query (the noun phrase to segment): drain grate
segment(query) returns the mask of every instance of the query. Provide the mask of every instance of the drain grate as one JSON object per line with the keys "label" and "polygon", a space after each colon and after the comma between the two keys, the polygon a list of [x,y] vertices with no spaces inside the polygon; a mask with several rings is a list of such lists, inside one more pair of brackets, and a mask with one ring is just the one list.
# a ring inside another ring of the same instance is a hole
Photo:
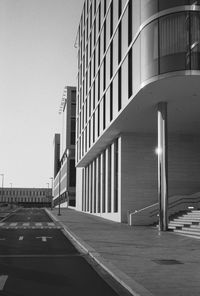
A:
{"label": "drain grate", "polygon": [[156,260],[151,260],[154,262],[161,265],[172,265],[183,264],[182,262],[177,260],[171,259],[154,259]]}

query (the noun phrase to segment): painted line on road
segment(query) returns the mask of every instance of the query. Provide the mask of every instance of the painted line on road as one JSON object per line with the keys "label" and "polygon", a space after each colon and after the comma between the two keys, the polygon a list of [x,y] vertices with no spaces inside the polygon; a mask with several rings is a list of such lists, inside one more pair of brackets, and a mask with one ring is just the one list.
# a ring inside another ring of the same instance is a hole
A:
{"label": "painted line on road", "polygon": [[15,226],[13,227],[17,226],[18,223],[10,223],[10,226],[12,227]]}
{"label": "painted line on road", "polygon": [[0,227],[1,226],[5,225],[5,223],[0,223]]}
{"label": "painted line on road", "polygon": [[1,292],[4,288],[4,286],[8,278],[8,275],[1,275],[0,278],[0,290]]}
{"label": "painted line on road", "polygon": [[42,223],[38,223],[40,222],[34,224],[37,226],[42,226]]}
{"label": "painted line on road", "polygon": [[42,237],[36,237],[36,239],[37,239],[41,238],[42,240],[42,242],[47,242],[47,239],[52,239],[52,237],[40,236]]}
{"label": "painted line on road", "polygon": [[29,221],[28,223],[24,223],[21,225],[26,226],[30,226],[30,225]]}

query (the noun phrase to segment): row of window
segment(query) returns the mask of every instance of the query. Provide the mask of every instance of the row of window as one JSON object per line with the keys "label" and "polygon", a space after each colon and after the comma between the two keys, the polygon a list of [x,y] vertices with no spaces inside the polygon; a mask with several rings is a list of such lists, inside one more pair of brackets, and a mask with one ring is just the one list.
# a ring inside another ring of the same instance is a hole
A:
{"label": "row of window", "polygon": [[3,198],[2,196],[0,200],[1,204],[3,202],[14,202],[12,203],[19,202],[24,202],[33,203],[38,202],[40,203],[49,202],[49,199],[48,198],[40,197],[30,198],[32,197],[11,197],[3,196]]}
{"label": "row of window", "polygon": [[118,183],[119,185],[118,176],[118,143],[118,139],[104,151],[92,162],[84,169],[83,180],[83,184],[82,193],[83,191],[82,200],[82,211],[93,213],[114,213],[118,212]]}
{"label": "row of window", "polygon": [[[88,83],[90,87],[90,77],[95,67],[91,61],[97,59],[99,63],[95,63],[97,68],[102,62],[103,56],[107,46],[108,46],[113,33],[115,34],[115,29],[119,19],[120,19],[122,13],[124,14],[123,10],[126,5],[131,6],[131,10],[124,12],[128,14],[131,20],[128,25],[129,30],[131,34],[129,34],[131,39],[135,36],[141,24],[148,18],[157,12],[166,9],[183,5],[192,5],[196,8],[200,3],[200,1],[188,0],[172,0],[168,1],[164,0],[133,0],[135,1],[119,0],[112,1],[100,0],[95,11],[95,15],[91,17],[94,19],[91,23],[91,30],[88,34],[88,20],[91,14],[89,13],[87,17],[87,22],[84,23],[83,30],[83,34],[79,33],[79,40],[78,63],[79,67],[78,82],[79,87],[82,84],[83,97],[85,91],[87,94]],[[123,25],[123,17],[119,25]],[[96,7],[96,6],[97,5],[90,5]],[[122,43],[124,46],[125,42]]]}
{"label": "row of window", "polygon": [[3,196],[12,196],[10,195],[17,196],[46,196],[50,195],[50,193],[45,191],[24,191],[12,189],[10,190],[4,190],[0,189],[0,195]]}
{"label": "row of window", "polygon": [[[128,101],[137,91],[142,83],[154,76],[173,71],[188,70],[200,70],[200,12],[180,12],[161,17],[148,24],[141,32],[136,41],[129,50],[123,62],[118,69],[118,71],[99,100],[97,99],[100,86],[97,79],[92,87],[91,94],[87,96],[76,122],[77,128],[77,156],[78,161],[83,156],[115,117],[122,108],[126,105]],[[105,69],[102,74],[100,81],[104,80],[109,74],[109,70]]]}

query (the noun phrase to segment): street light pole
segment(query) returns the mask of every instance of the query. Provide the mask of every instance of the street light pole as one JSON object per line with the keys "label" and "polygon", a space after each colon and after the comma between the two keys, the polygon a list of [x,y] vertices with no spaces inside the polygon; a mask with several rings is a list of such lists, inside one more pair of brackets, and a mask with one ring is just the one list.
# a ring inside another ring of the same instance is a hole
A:
{"label": "street light pole", "polygon": [[48,178],[51,180],[51,188],[52,192],[51,201],[51,210],[53,210],[53,177]]}
{"label": "street light pole", "polygon": [[3,195],[4,191],[3,193],[4,183],[4,174],[2,172],[0,175],[2,178],[2,203],[3,201]]}
{"label": "street light pole", "polygon": [[12,183],[10,183],[11,189],[11,195],[10,193],[11,197],[11,210],[13,208],[12,199]]}
{"label": "street light pole", "polygon": [[59,200],[58,213],[59,217],[61,215],[60,206],[60,185],[61,179],[60,181],[61,177],[61,169],[60,167],[59,174],[59,194],[58,198]]}

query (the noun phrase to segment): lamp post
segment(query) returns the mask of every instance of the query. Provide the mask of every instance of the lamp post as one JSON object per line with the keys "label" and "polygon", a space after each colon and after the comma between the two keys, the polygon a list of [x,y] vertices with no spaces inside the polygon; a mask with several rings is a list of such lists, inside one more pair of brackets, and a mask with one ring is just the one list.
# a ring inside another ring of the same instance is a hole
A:
{"label": "lamp post", "polygon": [[10,193],[11,196],[11,210],[13,208],[12,199],[12,187],[13,183],[10,183],[11,192],[10,190],[11,194]]}
{"label": "lamp post", "polygon": [[2,178],[2,203],[3,201],[3,195],[4,181],[4,174],[2,172],[0,175]]}
{"label": "lamp post", "polygon": [[51,180],[51,188],[52,192],[51,201],[51,210],[53,210],[53,177],[48,178]]}
{"label": "lamp post", "polygon": [[66,186],[67,201],[67,209],[69,206],[69,159],[71,154],[71,150],[68,148],[66,152],[67,160],[67,171]]}
{"label": "lamp post", "polygon": [[59,199],[58,212],[59,217],[61,215],[60,206],[60,189],[61,175],[61,169],[60,167],[59,174],[59,196],[58,197]]}

